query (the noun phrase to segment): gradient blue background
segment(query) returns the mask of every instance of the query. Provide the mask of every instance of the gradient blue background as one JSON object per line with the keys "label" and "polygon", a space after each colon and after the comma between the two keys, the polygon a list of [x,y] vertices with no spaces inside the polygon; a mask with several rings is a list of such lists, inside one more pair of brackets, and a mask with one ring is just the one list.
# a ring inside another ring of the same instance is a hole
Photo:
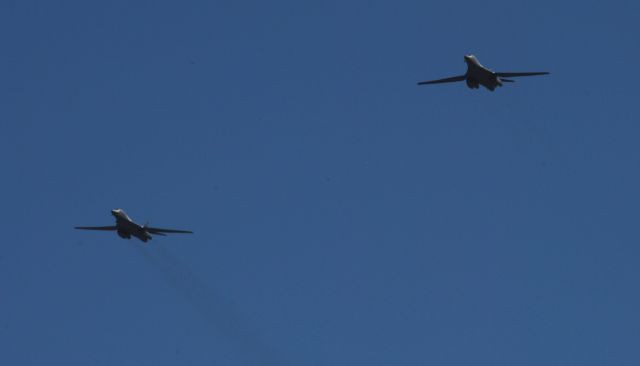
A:
{"label": "gradient blue background", "polygon": [[[4,365],[511,365],[640,365],[638,189],[640,185],[638,41],[640,6],[636,1],[529,2],[301,1],[5,1],[0,2],[0,164],[1,169],[0,308],[0,363]],[[417,88],[416,81],[463,74],[466,52],[497,71],[552,71],[549,77],[523,78],[494,92],[468,90],[463,83]],[[138,222],[196,231],[194,236],[157,237],[147,247],[137,240],[124,241],[112,233],[74,231],[73,225],[112,225],[109,209],[122,207]]]}

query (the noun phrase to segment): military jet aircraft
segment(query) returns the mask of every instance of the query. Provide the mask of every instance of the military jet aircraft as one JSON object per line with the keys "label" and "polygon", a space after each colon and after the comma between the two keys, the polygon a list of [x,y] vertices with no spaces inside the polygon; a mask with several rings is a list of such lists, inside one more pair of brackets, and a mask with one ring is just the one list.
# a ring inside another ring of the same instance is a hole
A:
{"label": "military jet aircraft", "polygon": [[123,238],[129,239],[133,236],[146,243],[147,241],[152,239],[151,234],[156,235],[166,236],[166,233],[194,233],[191,231],[156,228],[145,225],[140,225],[136,223],[121,209],[114,209],[110,212],[115,218],[116,222],[115,226],[80,227],[75,227],[75,229],[90,230],[116,231],[119,236]]}
{"label": "military jet aircraft", "polygon": [[433,84],[453,82],[466,81],[467,86],[472,89],[478,89],[480,84],[489,90],[494,91],[496,87],[503,85],[503,82],[513,82],[515,81],[507,78],[512,77],[543,75],[549,74],[549,72],[495,72],[481,65],[474,55],[465,55],[464,60],[467,65],[467,72],[463,75],[447,78],[429,81],[424,81],[416,83],[419,85]]}

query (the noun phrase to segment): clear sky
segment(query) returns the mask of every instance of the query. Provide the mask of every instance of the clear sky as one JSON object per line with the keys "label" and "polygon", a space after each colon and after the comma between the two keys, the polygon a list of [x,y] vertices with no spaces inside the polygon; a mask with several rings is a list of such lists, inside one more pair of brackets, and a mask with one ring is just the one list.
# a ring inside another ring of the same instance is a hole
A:
{"label": "clear sky", "polygon": [[[0,365],[436,365],[440,366],[639,365],[640,322],[638,206],[640,181],[639,114],[640,3],[636,1],[440,1],[49,1],[5,0],[0,3],[0,223]],[[524,78],[495,91],[469,90],[463,83],[418,87],[416,81],[463,74],[467,52],[495,71],[551,71],[551,76]],[[194,235],[157,237],[148,245],[110,233],[73,231],[75,225],[112,225],[110,210],[119,206],[141,223],[195,231]]]}

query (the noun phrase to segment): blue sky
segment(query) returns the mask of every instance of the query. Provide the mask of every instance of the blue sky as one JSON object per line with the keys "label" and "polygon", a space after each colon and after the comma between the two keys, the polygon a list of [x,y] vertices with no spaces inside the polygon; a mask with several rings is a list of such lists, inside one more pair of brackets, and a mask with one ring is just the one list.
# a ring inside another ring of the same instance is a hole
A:
{"label": "blue sky", "polygon": [[[3,1],[0,5],[0,149],[3,235],[0,245],[0,363],[14,365],[205,365],[639,365],[640,317],[637,216],[640,161],[638,115],[639,3],[630,1],[565,3],[558,2],[292,1],[108,1]],[[463,74],[463,54],[474,53],[484,65],[499,71],[548,70],[549,77],[523,78],[496,91],[468,90],[463,83],[417,88],[416,81]],[[159,237],[147,245],[109,233],[73,231],[73,225],[111,225],[110,208],[122,207],[138,222],[194,230],[195,235]]]}

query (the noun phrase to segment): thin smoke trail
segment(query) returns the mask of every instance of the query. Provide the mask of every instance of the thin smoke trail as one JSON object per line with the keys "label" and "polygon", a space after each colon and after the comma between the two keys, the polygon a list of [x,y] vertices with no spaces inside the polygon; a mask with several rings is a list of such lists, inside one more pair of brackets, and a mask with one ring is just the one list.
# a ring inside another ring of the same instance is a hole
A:
{"label": "thin smoke trail", "polygon": [[175,290],[195,309],[217,334],[222,336],[229,340],[231,345],[251,360],[252,365],[283,365],[271,349],[259,339],[257,335],[251,333],[248,327],[244,324],[232,305],[227,301],[213,292],[200,277],[195,274],[189,267],[182,263],[160,243],[145,247],[135,244],[143,257],[152,267],[159,271],[165,281]]}

